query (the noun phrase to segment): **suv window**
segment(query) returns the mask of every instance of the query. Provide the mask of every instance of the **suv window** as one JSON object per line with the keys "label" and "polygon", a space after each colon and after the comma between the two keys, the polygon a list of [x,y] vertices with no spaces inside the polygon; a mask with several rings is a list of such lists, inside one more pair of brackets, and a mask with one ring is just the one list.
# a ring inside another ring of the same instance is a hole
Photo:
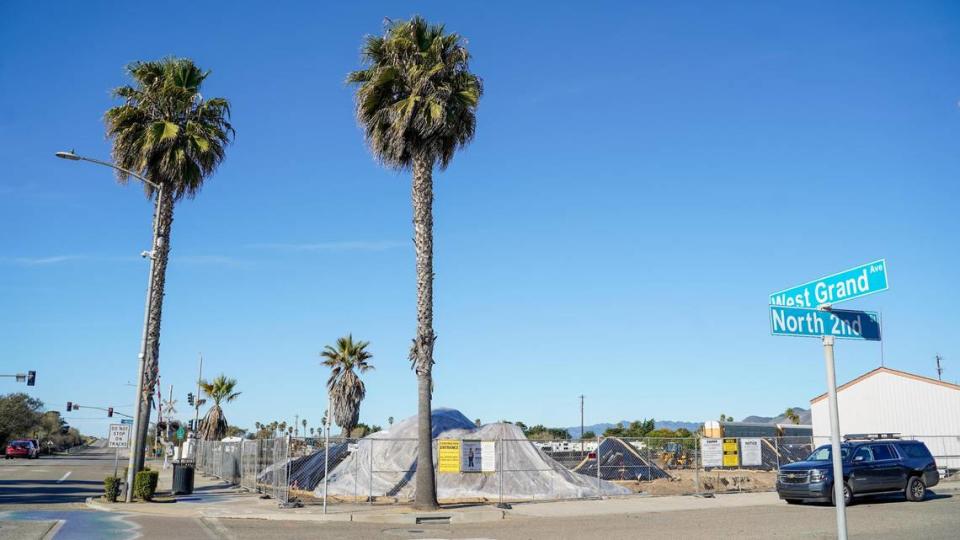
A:
{"label": "suv window", "polygon": [[853,462],[874,462],[874,454],[872,448],[868,446],[862,446],[854,453]]}
{"label": "suv window", "polygon": [[915,458],[928,459],[932,457],[925,445],[921,443],[920,444],[914,443],[913,444],[908,443],[897,445],[901,452],[901,453],[911,458]]}
{"label": "suv window", "polygon": [[887,444],[880,444],[876,445],[870,445],[873,451],[874,459],[878,461],[883,460],[887,460],[896,459],[896,455],[894,453],[892,448]]}

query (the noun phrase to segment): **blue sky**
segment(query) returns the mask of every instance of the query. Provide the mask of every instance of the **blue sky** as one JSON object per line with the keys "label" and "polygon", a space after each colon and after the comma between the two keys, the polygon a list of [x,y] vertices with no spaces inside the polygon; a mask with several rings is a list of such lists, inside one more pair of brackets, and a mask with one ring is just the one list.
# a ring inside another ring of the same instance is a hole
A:
{"label": "blue sky", "polygon": [[[586,423],[638,418],[697,420],[782,412],[825,391],[822,349],[815,339],[770,337],[766,304],[770,293],[883,256],[889,264],[891,290],[844,306],[883,312],[886,365],[932,376],[934,353],[944,354],[947,380],[960,379],[958,266],[960,133],[960,8],[954,3],[712,3],[551,3],[417,4],[416,10],[390,3],[191,4],[191,9],[94,2],[3,4],[0,17],[0,372],[38,370],[38,385],[30,391],[56,409],[70,401],[131,409],[147,267],[137,254],[149,245],[151,205],[135,185],[119,186],[106,168],[54,159],[53,151],[69,149],[102,159],[110,154],[101,119],[129,61],[181,54],[212,70],[203,94],[230,98],[237,135],[224,163],[199,196],[176,207],[162,336],[161,379],[165,393],[172,382],[183,413],[201,351],[207,375],[224,372],[239,379],[242,396],[225,410],[232,423],[304,418],[318,426],[326,400],[318,352],[345,332],[370,341],[376,369],[368,375],[362,421],[381,424],[415,414],[416,384],[405,357],[416,324],[409,175],[383,169],[369,156],[354,120],[345,74],[358,66],[361,37],[381,31],[381,20],[420,14],[468,37],[475,71],[486,81],[475,142],[436,176],[436,405],[460,408],[470,418],[575,426],[579,421],[578,394],[586,394]],[[845,381],[880,364],[880,345],[842,341],[837,346],[838,377]],[[105,419],[83,410],[66,416],[87,431],[105,430]],[[0,393],[25,389],[8,379],[0,379]]]}

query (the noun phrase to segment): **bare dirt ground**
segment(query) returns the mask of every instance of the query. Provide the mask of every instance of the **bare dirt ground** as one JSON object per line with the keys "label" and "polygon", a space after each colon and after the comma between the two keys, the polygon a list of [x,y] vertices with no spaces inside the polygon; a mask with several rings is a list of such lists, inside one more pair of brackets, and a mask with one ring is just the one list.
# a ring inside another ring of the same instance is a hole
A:
{"label": "bare dirt ground", "polygon": [[775,490],[776,472],[772,471],[740,470],[727,470],[699,471],[700,488],[698,490],[696,481],[697,475],[693,469],[668,470],[672,478],[644,482],[628,481],[615,482],[639,493],[643,493],[655,496],[692,494],[702,492],[724,493],[746,491],[770,491]]}

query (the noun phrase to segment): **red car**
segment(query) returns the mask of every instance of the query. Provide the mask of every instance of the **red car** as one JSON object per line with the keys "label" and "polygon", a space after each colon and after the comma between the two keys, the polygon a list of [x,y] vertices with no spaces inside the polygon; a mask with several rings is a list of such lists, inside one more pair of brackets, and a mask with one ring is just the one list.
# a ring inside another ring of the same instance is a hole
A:
{"label": "red car", "polygon": [[7,445],[6,450],[5,459],[12,459],[18,457],[24,457],[30,459],[34,459],[39,457],[39,450],[31,440],[14,440]]}

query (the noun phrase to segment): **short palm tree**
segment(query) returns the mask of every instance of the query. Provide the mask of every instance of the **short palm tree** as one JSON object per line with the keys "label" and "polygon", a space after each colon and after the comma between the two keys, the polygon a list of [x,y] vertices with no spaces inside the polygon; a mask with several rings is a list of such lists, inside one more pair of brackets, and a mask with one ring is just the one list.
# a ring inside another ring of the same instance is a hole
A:
{"label": "short palm tree", "polygon": [[365,348],[370,344],[364,341],[354,341],[351,334],[337,339],[336,346],[327,345],[321,353],[322,364],[332,370],[327,382],[327,386],[332,404],[332,419],[342,430],[342,437],[348,437],[359,420],[360,405],[365,396],[365,386],[359,375],[375,368],[367,362],[373,357]]}
{"label": "short palm tree", "polygon": [[388,25],[383,36],[367,36],[362,50],[363,68],[348,75],[347,82],[356,86],[355,98],[357,118],[364,132],[366,141],[375,158],[384,165],[395,170],[412,170],[412,195],[417,284],[417,330],[409,356],[418,379],[418,463],[427,465],[416,467],[415,506],[420,509],[437,508],[432,453],[431,405],[433,350],[436,337],[433,330],[433,170],[436,165],[442,170],[448,166],[456,152],[473,140],[476,122],[476,111],[482,92],[482,80],[469,70],[470,55],[460,34],[446,33],[443,25],[431,25],[419,16],[407,21],[394,21]]}
{"label": "short palm tree", "polygon": [[[112,160],[121,168],[139,173],[161,188],[158,193],[151,185],[144,185],[148,198],[156,197],[152,287],[150,293],[146,358],[141,412],[138,448],[143,448],[158,371],[160,331],[166,272],[175,202],[185,197],[194,197],[225,157],[225,149],[235,133],[229,121],[230,111],[228,100],[221,98],[204,99],[199,90],[210,72],[201,70],[191,60],[183,58],[166,58],[158,61],[136,62],[126,67],[133,84],[116,88],[112,93],[124,102],[105,113],[106,134],[112,141]],[[135,468],[138,472],[143,467],[143,454],[137,451]],[[118,170],[118,180],[124,184],[130,177],[126,172]]]}
{"label": "short palm tree", "polygon": [[199,436],[202,440],[220,440],[226,435],[228,424],[221,407],[221,403],[229,403],[236,399],[241,393],[234,391],[238,381],[221,374],[210,382],[204,380],[200,380],[200,390],[213,400],[213,404],[206,414],[201,424]]}
{"label": "short palm tree", "polygon": [[796,425],[799,424],[800,419],[799,415],[795,412],[793,408],[788,408],[785,412],[784,417]]}

